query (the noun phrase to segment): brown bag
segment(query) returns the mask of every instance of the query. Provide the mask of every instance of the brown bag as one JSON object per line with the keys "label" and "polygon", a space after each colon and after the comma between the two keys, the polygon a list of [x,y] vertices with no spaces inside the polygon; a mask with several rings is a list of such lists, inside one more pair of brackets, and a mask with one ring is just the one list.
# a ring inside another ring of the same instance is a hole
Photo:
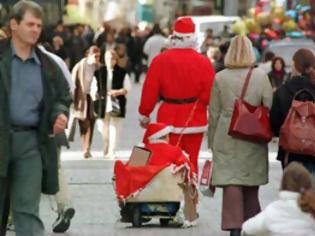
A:
{"label": "brown bag", "polygon": [[[315,154],[315,99],[313,95],[310,91],[304,89],[297,92],[294,97],[292,101],[291,107],[281,128],[280,131],[279,145],[286,151],[290,153],[301,154],[306,155],[310,155],[314,156]],[[295,99],[300,93],[305,92],[311,95],[314,101],[299,101]]]}
{"label": "brown bag", "polygon": [[248,141],[260,143],[268,143],[272,139],[273,135],[271,129],[269,118],[269,108],[262,105],[257,107],[253,106],[245,101],[244,99],[248,86],[253,68],[251,67],[247,75],[246,80],[243,87],[241,97],[235,101],[234,108],[228,133],[230,136]]}

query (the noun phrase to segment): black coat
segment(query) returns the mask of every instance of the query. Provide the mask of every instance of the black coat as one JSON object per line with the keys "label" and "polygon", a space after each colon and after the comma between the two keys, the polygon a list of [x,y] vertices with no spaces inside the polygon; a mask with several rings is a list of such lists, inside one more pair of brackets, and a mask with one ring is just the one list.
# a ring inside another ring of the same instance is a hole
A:
{"label": "black coat", "polygon": [[[294,77],[278,89],[275,93],[273,98],[273,102],[270,114],[270,119],[273,132],[275,136],[279,136],[280,129],[285,120],[291,106],[292,101],[294,96],[300,89],[305,89],[309,90],[315,97],[315,85],[311,83],[311,81],[307,77],[299,76]],[[304,161],[308,162],[310,160],[314,160],[315,165],[315,158],[310,156],[304,155],[295,154],[289,153],[289,161],[300,161],[304,162]],[[301,93],[297,98],[297,100],[312,100],[311,96],[306,93]],[[285,151],[280,147],[279,147],[277,159],[283,162],[285,154]]]}
{"label": "black coat", "polygon": [[277,88],[277,89],[281,87],[287,80],[288,78],[288,74],[285,72],[284,71],[282,75],[279,79],[277,76],[275,72],[273,71],[272,71],[268,73],[268,75],[270,82],[272,86],[272,88]]}

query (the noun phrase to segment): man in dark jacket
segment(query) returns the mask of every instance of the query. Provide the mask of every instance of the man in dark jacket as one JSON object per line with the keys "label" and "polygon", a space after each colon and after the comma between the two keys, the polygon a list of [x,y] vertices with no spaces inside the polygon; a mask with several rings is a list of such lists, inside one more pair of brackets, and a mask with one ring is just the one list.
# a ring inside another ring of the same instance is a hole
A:
{"label": "man in dark jacket", "polygon": [[55,135],[63,132],[67,125],[69,108],[71,100],[68,84],[57,65],[46,55],[35,46],[41,32],[43,11],[39,5],[31,1],[21,1],[13,6],[10,22],[12,38],[0,43],[0,170],[0,222],[2,234],[5,220],[4,208],[8,208],[9,204],[5,199],[9,199],[17,236],[34,235],[39,236],[44,235],[44,227],[39,215],[39,204],[41,191],[48,194],[54,194],[58,191],[57,152],[55,140]]}

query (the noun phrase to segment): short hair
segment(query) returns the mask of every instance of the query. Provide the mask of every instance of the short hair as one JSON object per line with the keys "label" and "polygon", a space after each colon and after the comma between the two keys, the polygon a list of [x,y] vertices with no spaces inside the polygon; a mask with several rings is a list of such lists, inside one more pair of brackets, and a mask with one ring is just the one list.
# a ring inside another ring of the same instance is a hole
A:
{"label": "short hair", "polygon": [[267,62],[272,60],[275,56],[275,54],[271,51],[267,51],[264,56],[264,62]]}
{"label": "short hair", "polygon": [[233,37],[226,55],[224,62],[226,68],[231,68],[229,69],[238,68],[244,68],[252,66],[255,62],[256,58],[252,43],[246,36],[238,35],[234,37]]}
{"label": "short hair", "polygon": [[10,19],[14,19],[19,23],[22,21],[25,14],[28,10],[30,12],[37,18],[43,19],[43,10],[41,6],[35,2],[26,0],[22,0],[18,2],[13,6],[10,16]]}

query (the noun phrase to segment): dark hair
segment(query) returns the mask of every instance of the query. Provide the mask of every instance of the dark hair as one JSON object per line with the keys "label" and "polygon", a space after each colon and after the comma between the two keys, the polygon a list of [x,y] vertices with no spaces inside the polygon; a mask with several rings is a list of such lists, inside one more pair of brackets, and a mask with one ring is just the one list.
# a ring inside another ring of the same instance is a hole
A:
{"label": "dark hair", "polygon": [[304,75],[313,80],[315,80],[315,58],[313,52],[308,49],[303,49],[300,49],[294,54],[293,59],[295,66],[295,67],[299,73],[300,72],[303,76]]}
{"label": "dark hair", "polygon": [[286,65],[284,59],[281,57],[274,57],[272,60],[272,70],[275,71],[275,65],[277,61],[281,61],[280,62],[282,65],[282,71],[286,71],[285,70]]}
{"label": "dark hair", "polygon": [[88,54],[91,54],[89,55],[97,53],[101,53],[101,50],[96,46],[95,45],[91,46],[88,50]]}
{"label": "dark hair", "polygon": [[162,31],[159,24],[156,23],[156,25],[155,23],[152,29],[152,34],[162,34]]}
{"label": "dark hair", "polygon": [[275,54],[273,52],[269,51],[267,51],[264,56],[264,62],[271,61],[275,56]]}
{"label": "dark hair", "polygon": [[22,21],[25,14],[25,13],[29,11],[30,12],[37,18],[43,19],[43,10],[41,6],[36,3],[32,1],[24,0],[22,0],[18,2],[13,6],[10,16],[10,19],[14,19],[19,23]]}
{"label": "dark hair", "polygon": [[313,187],[313,180],[312,176],[304,166],[296,162],[291,162],[285,169],[283,175],[281,183],[281,190],[285,190],[299,193],[301,194],[298,200],[298,204],[302,211],[311,214],[314,219],[315,217],[315,195]]}

